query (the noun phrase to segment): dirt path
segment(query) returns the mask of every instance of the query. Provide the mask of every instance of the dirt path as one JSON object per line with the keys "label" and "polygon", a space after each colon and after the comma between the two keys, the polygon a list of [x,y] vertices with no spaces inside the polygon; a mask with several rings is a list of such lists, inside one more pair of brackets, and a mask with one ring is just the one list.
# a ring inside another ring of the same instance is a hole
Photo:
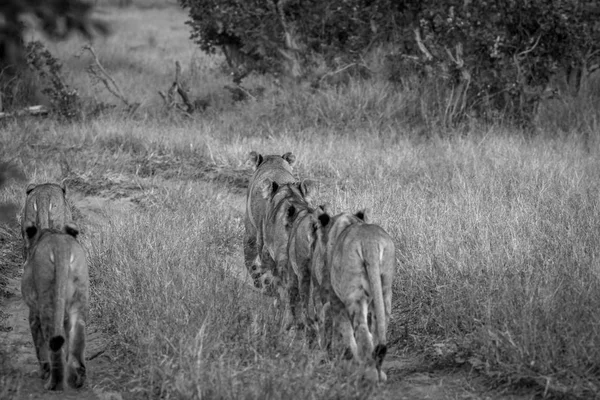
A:
{"label": "dirt path", "polygon": [[16,393],[12,393],[12,399],[117,399],[122,397],[116,393],[112,393],[103,387],[110,386],[110,381],[114,375],[114,369],[111,365],[107,353],[108,342],[94,325],[88,326],[86,352],[88,379],[84,387],[80,390],[67,389],[63,392],[49,392],[44,389],[42,381],[39,377],[39,367],[31,337],[30,329],[28,323],[28,309],[21,296],[20,289],[20,282],[21,268],[16,277],[8,279],[8,283],[5,289],[8,296],[2,305],[2,311],[8,318],[2,322],[3,329],[0,333],[0,341],[3,355],[9,358],[13,368],[12,373],[20,376],[20,383]]}
{"label": "dirt path", "polygon": [[[100,327],[92,323],[87,326],[86,356],[87,364],[87,378],[83,388],[77,390],[69,388],[62,392],[51,392],[44,389],[39,373],[39,366],[35,353],[28,321],[28,308],[22,298],[20,289],[22,272],[21,254],[14,254],[20,250],[20,243],[4,243],[9,247],[8,256],[3,258],[1,267],[3,282],[0,299],[0,356],[4,358],[0,370],[6,381],[11,382],[8,388],[0,388],[0,398],[5,399],[81,399],[116,400],[127,398],[112,390],[120,380],[125,372],[123,366],[115,365],[111,356],[109,340],[101,333]],[[89,233],[82,238],[82,245],[87,246],[96,225],[103,222],[102,211],[108,199],[85,197],[75,193],[70,198],[81,215],[78,225],[85,228]],[[126,210],[131,208],[126,203],[118,205],[118,209]],[[18,242],[20,238],[11,238]]]}

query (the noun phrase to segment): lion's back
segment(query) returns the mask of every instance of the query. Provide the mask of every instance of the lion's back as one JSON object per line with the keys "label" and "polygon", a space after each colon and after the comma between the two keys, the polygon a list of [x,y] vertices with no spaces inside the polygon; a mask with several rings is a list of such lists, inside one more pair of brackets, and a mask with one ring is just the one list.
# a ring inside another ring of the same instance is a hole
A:
{"label": "lion's back", "polygon": [[[22,214],[22,227],[26,226],[28,222],[36,223],[40,229],[50,228],[61,229],[68,222],[72,221],[72,213],[65,196],[65,189],[59,185],[51,183],[45,183],[37,185],[28,191]],[[37,215],[43,209],[48,212],[48,219],[38,221]]]}
{"label": "lion's back", "polygon": [[[33,246],[30,255],[25,264],[22,280],[22,287],[23,295],[30,307],[36,304],[41,307],[45,303],[49,302],[54,293],[54,287],[56,280],[56,268],[68,268],[69,281],[68,286],[69,290],[67,294],[70,299],[75,293],[82,293],[87,303],[87,293],[89,286],[89,279],[87,262],[85,252],[80,243],[71,235],[52,229],[44,229]],[[61,265],[57,264],[59,259],[66,261]]]}
{"label": "lion's back", "polygon": [[370,263],[379,265],[381,274],[387,275],[395,273],[395,246],[392,238],[383,228],[376,224],[362,223],[352,223],[344,228],[332,249],[331,278],[334,286],[341,288],[351,284],[351,281],[358,279],[368,282],[365,264]]}

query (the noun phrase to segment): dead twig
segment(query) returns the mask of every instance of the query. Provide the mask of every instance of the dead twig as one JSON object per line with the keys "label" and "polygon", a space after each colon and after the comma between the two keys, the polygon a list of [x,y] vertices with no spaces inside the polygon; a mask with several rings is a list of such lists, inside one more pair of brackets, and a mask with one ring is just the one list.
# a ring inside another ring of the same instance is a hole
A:
{"label": "dead twig", "polygon": [[105,353],[106,350],[104,348],[93,353],[87,357],[87,360],[90,361]]}
{"label": "dead twig", "polygon": [[248,99],[246,98],[251,98],[256,101],[256,96],[255,96],[247,89],[240,85],[232,86],[228,85],[224,85],[224,88],[228,90],[232,95],[234,101],[242,101]]}
{"label": "dead twig", "polygon": [[432,55],[426,47],[423,42],[421,38],[420,31],[417,27],[415,30],[414,28],[415,39],[419,49],[423,54],[425,57],[427,61],[429,61],[433,60],[433,56]]}
{"label": "dead twig", "polygon": [[[181,68],[179,61],[175,61],[175,79],[166,94],[162,91],[157,91],[165,103],[165,106],[170,109],[175,108],[188,114],[192,114],[195,110],[194,103],[191,102],[188,95],[188,91],[180,84]],[[182,104],[177,102],[175,98],[176,92],[184,103]]]}
{"label": "dead twig", "polygon": [[122,102],[130,111],[134,112],[140,104],[138,103],[131,103],[125,96],[116,82],[101,64],[97,55],[92,46],[88,44],[81,49],[89,51],[93,58],[94,63],[89,65],[87,68],[88,73],[103,84],[108,91]]}

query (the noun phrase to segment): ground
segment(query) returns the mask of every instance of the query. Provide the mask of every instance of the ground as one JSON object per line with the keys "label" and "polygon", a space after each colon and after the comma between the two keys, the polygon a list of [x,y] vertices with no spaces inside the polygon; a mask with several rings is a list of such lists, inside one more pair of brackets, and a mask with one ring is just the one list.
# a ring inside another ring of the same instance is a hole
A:
{"label": "ground", "polygon": [[[45,390],[39,376],[39,371],[27,319],[28,310],[20,295],[20,278],[22,271],[19,262],[21,241],[14,229],[3,241],[5,259],[1,267],[3,282],[0,310],[0,352],[4,360],[2,367],[6,374],[6,383],[11,377],[16,383],[7,393],[9,399],[92,399],[109,400],[142,398],[133,391],[123,390],[131,376],[130,366],[114,362],[116,349],[111,342],[109,334],[102,329],[102,321],[95,320],[89,325],[86,352],[88,379],[84,387],[79,390],[68,389],[64,392],[52,393]],[[388,382],[378,394],[377,398],[410,399],[488,399],[492,400],[509,399],[522,400],[534,398],[533,394],[506,394],[499,390],[488,387],[482,377],[466,368],[442,368],[428,365],[422,356],[392,347],[384,363],[388,376]],[[107,190],[97,186],[94,191],[85,185],[87,193],[70,190],[69,198],[76,210],[76,215],[85,232],[83,240],[84,245],[94,235],[93,230],[103,222],[103,216],[108,208],[113,213],[135,212],[136,204],[132,200],[136,194],[135,190],[129,189],[126,181]],[[244,207],[243,180],[240,176],[248,176],[250,171],[227,171],[211,172],[207,168],[205,179],[212,181],[228,181],[233,183],[229,185],[232,196],[229,200],[232,212],[242,216]],[[245,268],[239,268],[240,279],[248,283],[248,290],[252,292],[252,287],[245,274]],[[235,264],[242,266],[241,250]]]}

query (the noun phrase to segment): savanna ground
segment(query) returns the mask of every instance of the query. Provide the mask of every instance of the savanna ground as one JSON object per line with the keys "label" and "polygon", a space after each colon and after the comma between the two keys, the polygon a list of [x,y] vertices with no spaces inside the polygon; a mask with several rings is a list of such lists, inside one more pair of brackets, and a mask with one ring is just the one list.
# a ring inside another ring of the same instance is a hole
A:
{"label": "savanna ground", "polygon": [[[259,98],[235,103],[223,86],[231,83],[221,56],[206,56],[188,38],[185,13],[172,4],[145,2],[122,10],[101,1],[98,13],[113,23],[114,35],[93,42],[99,58],[130,101],[141,104],[132,114],[120,106],[77,122],[30,117],[3,120],[0,132],[0,159],[16,161],[32,182],[65,181],[88,255],[91,281],[91,320],[87,353],[89,377],[85,389],[57,394],[53,398],[289,398],[524,399],[542,397],[587,398],[600,397],[600,136],[598,94],[545,106],[538,119],[536,135],[497,125],[469,124],[445,131],[436,124],[436,110],[425,91],[399,90],[376,76],[383,68],[376,55],[366,61],[376,77],[368,81],[351,80],[344,86],[316,90],[300,87],[284,89],[268,77],[250,77],[244,85],[265,88]],[[243,266],[242,247],[245,184],[251,172],[245,161],[250,150],[268,154],[292,151],[298,156],[296,175],[320,181],[316,204],[329,203],[334,212],[370,208],[372,220],[384,227],[396,241],[398,265],[387,362],[388,383],[377,386],[367,384],[351,369],[313,349],[291,334],[280,335],[281,319],[271,300],[253,291]],[[21,240],[18,220],[0,228],[0,289],[3,296],[0,312],[0,399],[51,398],[42,389],[20,292]],[[64,78],[88,103],[120,103],[86,73],[90,55],[81,53],[82,38],[47,46],[64,64]],[[173,80],[174,60],[179,60],[192,97],[209,101],[209,108],[190,117],[164,107],[157,90],[166,91]],[[19,182],[0,190],[0,200],[23,204],[25,182]]]}

